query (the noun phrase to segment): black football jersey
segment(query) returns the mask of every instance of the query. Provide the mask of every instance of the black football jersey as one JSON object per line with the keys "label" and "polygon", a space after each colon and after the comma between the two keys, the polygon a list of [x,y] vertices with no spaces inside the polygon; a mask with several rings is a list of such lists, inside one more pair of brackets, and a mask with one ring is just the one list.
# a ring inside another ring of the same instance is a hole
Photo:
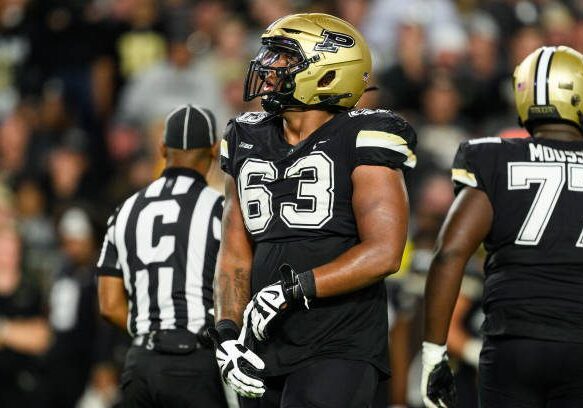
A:
{"label": "black football jersey", "polygon": [[[292,146],[285,141],[281,116],[264,113],[246,113],[230,122],[221,145],[221,164],[224,171],[233,176],[237,184],[241,208],[246,227],[254,242],[254,255],[251,282],[252,294],[279,280],[278,269],[283,263],[289,263],[298,273],[328,263],[359,242],[357,227],[352,208],[352,172],[359,165],[387,166],[398,170],[415,167],[415,133],[406,121],[390,111],[361,109],[337,114],[298,145]],[[378,283],[350,294],[312,301],[310,310],[290,312],[282,320],[278,328],[272,331],[269,341],[255,344],[255,349],[265,360],[269,375],[280,375],[320,357],[337,357],[368,361],[387,373],[387,304],[384,284]]]}
{"label": "black football jersey", "polygon": [[493,223],[484,244],[488,254],[485,264],[484,310],[487,316],[482,329],[489,335],[507,334],[554,340],[583,342],[583,142],[563,142],[544,139],[516,139],[482,138],[460,144],[451,173],[458,193],[465,185],[485,191],[494,209]]}

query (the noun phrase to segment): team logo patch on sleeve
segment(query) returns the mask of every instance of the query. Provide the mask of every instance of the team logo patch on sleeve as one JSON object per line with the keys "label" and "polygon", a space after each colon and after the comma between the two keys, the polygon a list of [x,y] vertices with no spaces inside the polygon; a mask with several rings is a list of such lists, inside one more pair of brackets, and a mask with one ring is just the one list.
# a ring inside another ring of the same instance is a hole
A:
{"label": "team logo patch on sleeve", "polygon": [[358,133],[356,140],[356,148],[367,147],[371,147],[387,149],[397,152],[405,156],[406,160],[403,164],[408,167],[414,168],[416,164],[416,156],[408,146],[406,140],[400,136],[388,132],[369,130],[363,130]]}

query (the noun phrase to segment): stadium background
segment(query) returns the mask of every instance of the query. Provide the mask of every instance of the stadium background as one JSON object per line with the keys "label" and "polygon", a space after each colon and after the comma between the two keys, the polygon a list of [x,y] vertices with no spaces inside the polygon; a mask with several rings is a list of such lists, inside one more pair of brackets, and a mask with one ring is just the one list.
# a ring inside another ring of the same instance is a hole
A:
{"label": "stadium background", "polygon": [[[518,127],[511,92],[512,67],[541,45],[568,45],[583,53],[583,1],[535,0],[35,0],[1,0],[0,5],[0,406],[109,407],[116,401],[120,370],[129,339],[100,320],[97,314],[95,284],[91,268],[97,258],[106,218],[118,202],[149,182],[162,168],[157,147],[166,113],[179,104],[190,103],[213,109],[222,130],[228,118],[247,110],[259,110],[259,104],[242,102],[243,81],[250,58],[257,52],[261,30],[278,17],[298,11],[329,12],[350,21],[364,33],[373,53],[375,91],[367,92],[358,107],[394,109],[412,123],[418,133],[418,168],[407,176],[412,212],[410,238],[403,270],[389,280],[393,379],[388,387],[387,405],[419,407],[418,384],[420,333],[420,305],[426,270],[438,228],[453,198],[448,172],[459,141],[498,134],[516,138],[526,134]],[[472,356],[464,355],[462,346],[468,338],[479,340],[481,265],[478,255],[465,280],[450,336],[454,364],[458,370],[462,407],[475,407],[475,375]],[[223,177],[215,164],[211,184],[220,191]]]}

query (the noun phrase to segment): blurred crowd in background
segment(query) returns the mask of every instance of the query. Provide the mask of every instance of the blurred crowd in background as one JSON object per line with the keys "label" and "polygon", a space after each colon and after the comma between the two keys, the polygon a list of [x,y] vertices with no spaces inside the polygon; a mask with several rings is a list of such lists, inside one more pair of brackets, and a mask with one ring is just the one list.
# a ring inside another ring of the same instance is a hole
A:
{"label": "blurred crowd in background", "polygon": [[[213,110],[222,130],[229,118],[247,110],[261,110],[258,101],[242,102],[243,82],[249,61],[257,52],[261,31],[280,16],[297,12],[327,12],[346,19],[364,32],[373,53],[375,91],[366,92],[358,107],[393,109],[412,123],[418,134],[418,168],[407,175],[412,215],[410,238],[402,271],[388,280],[393,378],[379,393],[380,404],[415,407],[422,405],[418,391],[420,365],[417,356],[421,340],[420,309],[426,272],[438,229],[453,198],[448,172],[459,142],[483,136],[525,137],[516,120],[511,85],[513,68],[528,54],[542,45],[568,45],[583,52],[583,0],[510,0],[0,0],[0,407],[106,407],[114,405],[128,337],[99,320],[92,267],[98,257],[107,215],[123,199],[152,180],[161,170],[158,146],[166,114],[179,104],[192,103]],[[475,388],[477,356],[462,349],[468,341],[479,342],[481,280],[481,261],[478,254],[464,284],[453,320],[449,345],[457,372],[461,407],[478,407]],[[209,183],[222,191],[222,175],[216,164]]]}

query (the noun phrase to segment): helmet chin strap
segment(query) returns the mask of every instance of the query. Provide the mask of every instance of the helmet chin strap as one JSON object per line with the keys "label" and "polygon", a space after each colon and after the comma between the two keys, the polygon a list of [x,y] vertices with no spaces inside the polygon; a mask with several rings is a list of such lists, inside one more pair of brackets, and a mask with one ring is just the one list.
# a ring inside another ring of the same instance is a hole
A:
{"label": "helmet chin strap", "polygon": [[264,110],[269,113],[277,114],[283,111],[283,106],[281,102],[273,95],[269,95],[261,98],[261,104]]}
{"label": "helmet chin strap", "polygon": [[[352,96],[351,92],[346,94],[332,95],[316,104],[310,105],[304,104],[299,102],[287,104],[275,95],[270,95],[266,96],[261,99],[261,104],[264,110],[269,113],[278,114],[286,110],[292,110],[303,111],[333,107],[340,110],[344,110],[336,105],[341,99],[347,98]],[[293,101],[293,97],[288,97]]]}

